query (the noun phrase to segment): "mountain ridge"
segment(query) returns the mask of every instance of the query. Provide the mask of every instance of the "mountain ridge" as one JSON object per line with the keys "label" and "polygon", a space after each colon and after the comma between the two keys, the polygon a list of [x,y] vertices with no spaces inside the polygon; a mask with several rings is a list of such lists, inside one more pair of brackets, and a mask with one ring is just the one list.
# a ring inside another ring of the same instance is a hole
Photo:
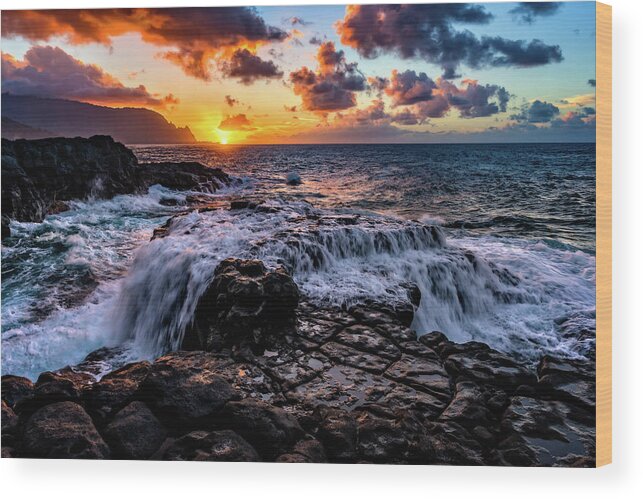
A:
{"label": "mountain ridge", "polygon": [[[145,108],[126,107],[114,108],[70,100],[2,93],[2,112],[3,124],[2,137],[13,139],[20,138],[31,138],[29,129],[35,129],[39,132],[50,133],[49,137],[81,137],[88,138],[95,135],[110,135],[118,142],[129,144],[180,144],[197,143],[189,127],[177,127],[158,112]],[[6,133],[5,127],[7,123],[11,125]]]}

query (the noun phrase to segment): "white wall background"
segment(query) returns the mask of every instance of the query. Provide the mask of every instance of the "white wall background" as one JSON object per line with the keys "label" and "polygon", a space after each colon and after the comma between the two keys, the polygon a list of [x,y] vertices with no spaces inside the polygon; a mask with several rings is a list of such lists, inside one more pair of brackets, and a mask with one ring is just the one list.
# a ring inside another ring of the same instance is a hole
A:
{"label": "white wall background", "polygon": [[[423,466],[316,465],[236,464],[144,462],[94,462],[3,459],[0,463],[0,489],[5,498],[68,498],[114,499],[140,496],[153,499],[168,497],[180,499],[230,497],[239,498],[300,497],[306,499],[337,497],[415,499],[419,497],[476,498],[585,498],[598,497],[619,498],[642,497],[643,489],[643,367],[643,276],[641,271],[643,256],[643,159],[643,110],[641,105],[643,77],[643,3],[639,0],[608,0],[613,5],[614,61],[614,184],[613,188],[614,270],[613,288],[614,292],[614,464],[597,470],[478,468]],[[342,3],[320,0],[226,0],[221,3],[214,0],[97,0],[2,0],[2,9],[174,6],[252,5]]]}

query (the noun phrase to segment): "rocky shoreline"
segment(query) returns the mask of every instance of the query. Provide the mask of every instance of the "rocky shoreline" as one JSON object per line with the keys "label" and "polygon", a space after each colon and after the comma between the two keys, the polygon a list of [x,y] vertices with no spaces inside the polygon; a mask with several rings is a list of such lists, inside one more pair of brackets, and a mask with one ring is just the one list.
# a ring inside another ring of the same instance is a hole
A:
{"label": "rocky shoreline", "polygon": [[[536,366],[525,366],[515,359],[480,342],[454,343],[439,331],[417,336],[410,326],[421,297],[419,289],[409,284],[407,300],[393,304],[369,302],[349,307],[318,307],[306,299],[284,266],[268,267],[260,260],[239,260],[232,255],[217,266],[208,288],[198,302],[193,322],[183,337],[180,351],[170,352],[152,362],[135,362],[104,374],[105,361],[118,353],[116,348],[94,351],[79,365],[41,374],[35,382],[9,374],[2,377],[2,457],[240,461],[315,463],[365,463],[592,467],[595,453],[595,366],[593,360],[576,361],[544,356]],[[130,150],[106,137],[86,139],[46,139],[39,141],[3,141],[3,238],[6,219],[40,220],[66,200],[138,192],[155,183],[182,190],[213,191],[231,181],[225,173],[195,163],[139,164]],[[266,209],[259,201],[234,200],[230,209]],[[228,208],[194,199],[189,209],[210,210]],[[54,166],[54,181],[47,183],[41,167],[44,161]],[[173,219],[154,232],[154,238],[165,237]]]}
{"label": "rocky shoreline", "polygon": [[111,351],[104,349],[91,354],[83,364],[40,375],[36,383],[11,375],[2,376],[2,452],[5,457],[364,463],[542,466],[593,466],[595,429],[594,364],[544,356],[535,371],[525,367],[508,356],[478,342],[455,344],[437,331],[419,337],[409,328],[413,302],[397,308],[375,304],[342,309],[321,309],[301,300],[295,283],[283,269],[266,269],[261,262],[227,259],[218,267],[210,289],[199,304],[193,327],[184,338],[184,351],[172,352],[152,362],[135,362],[95,380],[91,370]]}
{"label": "rocky shoreline", "polygon": [[171,189],[213,192],[230,183],[230,178],[220,169],[210,168],[195,162],[161,163],[139,163],[132,151],[108,136],[94,136],[90,138],[53,138],[33,140],[14,140],[2,139],[2,239],[10,235],[9,221],[40,222],[46,215],[68,210],[67,201],[91,198],[107,199],[120,194],[144,193],[151,185],[158,184]]}

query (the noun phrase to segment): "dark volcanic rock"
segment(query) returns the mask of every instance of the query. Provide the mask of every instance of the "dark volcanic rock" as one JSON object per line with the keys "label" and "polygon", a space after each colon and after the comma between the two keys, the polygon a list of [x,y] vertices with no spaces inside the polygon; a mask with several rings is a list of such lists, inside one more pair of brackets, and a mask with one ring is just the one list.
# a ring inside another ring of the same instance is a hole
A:
{"label": "dark volcanic rock", "polygon": [[91,385],[84,390],[82,395],[86,409],[95,420],[102,423],[119,411],[134,399],[140,385],[149,372],[151,365],[147,362],[137,362],[123,367],[106,375],[98,382]]}
{"label": "dark volcanic rock", "polygon": [[186,352],[182,355],[176,354],[160,358],[152,366],[149,373],[139,388],[137,398],[146,402],[167,427],[172,434],[179,434],[190,428],[196,428],[203,424],[208,425],[212,416],[222,409],[227,402],[237,396],[228,382],[217,373],[217,363],[215,358],[203,352]]}
{"label": "dark volcanic rock", "polygon": [[299,301],[299,292],[297,286],[284,269],[280,267],[273,270],[266,269],[262,262],[257,260],[242,260],[230,258],[220,263],[215,271],[212,283],[200,300],[195,313],[194,326],[186,333],[183,348],[217,350],[241,343],[247,343],[260,352],[268,342],[268,336],[282,333],[285,328],[295,326],[295,310]]}
{"label": "dark volcanic rock", "polygon": [[1,381],[1,392],[2,398],[10,407],[14,407],[22,399],[30,397],[33,393],[34,388],[33,384],[29,379],[22,377],[10,375],[3,375]]}
{"label": "dark volcanic rock", "polygon": [[595,361],[579,361],[558,359],[550,356],[546,356],[541,359],[538,369],[538,386],[540,393],[551,398],[575,404],[591,411],[595,410],[596,400]]}
{"label": "dark volcanic rock", "polygon": [[90,417],[78,404],[71,402],[58,402],[41,408],[32,415],[27,422],[24,430],[23,445],[23,454],[27,457],[71,459],[105,459],[110,457],[109,449],[94,426]]}
{"label": "dark volcanic rock", "polygon": [[111,447],[114,458],[131,459],[146,459],[156,452],[164,441],[166,436],[166,431],[158,420],[143,402],[136,401],[131,403],[116,414],[112,422],[107,425],[104,431],[105,438]]}
{"label": "dark volcanic rock", "polygon": [[353,415],[346,411],[322,406],[318,408],[318,418],[321,420],[316,434],[318,438],[322,443],[330,462],[350,462],[354,461],[356,456],[357,436],[357,424]]}
{"label": "dark volcanic rock", "polygon": [[453,376],[466,378],[484,385],[495,385],[509,393],[513,393],[520,385],[534,386],[537,381],[535,374],[508,356],[491,348],[485,344],[477,342],[470,342],[462,344],[458,344],[447,342],[438,347],[441,355],[446,358],[444,363],[445,367]]}
{"label": "dark volcanic rock", "polygon": [[254,448],[238,434],[229,430],[207,432],[203,431],[195,431],[185,435],[173,442],[167,449],[163,457],[168,460],[193,461],[215,461],[238,462],[255,462],[261,460]]}
{"label": "dark volcanic rock", "polygon": [[13,442],[13,436],[18,426],[18,417],[9,405],[2,399],[1,406],[1,431],[3,444],[7,444]]}
{"label": "dark volcanic rock", "polygon": [[290,448],[293,443],[302,437],[304,433],[296,418],[282,409],[260,401],[248,399],[236,402],[229,402],[219,416],[219,426],[227,427],[235,431],[251,443],[261,456],[267,459],[273,459]]}
{"label": "dark volcanic rock", "polygon": [[499,460],[503,464],[522,466],[552,465],[570,455],[593,457],[595,450],[595,414],[562,402],[548,401],[527,397],[513,397],[502,418],[501,431],[503,438],[498,447]]}
{"label": "dark volcanic rock", "polygon": [[150,185],[160,184],[172,189],[186,189],[213,192],[230,182],[229,177],[219,169],[212,169],[197,163],[173,163],[139,164],[132,151],[108,136],[96,136],[89,138],[53,138],[33,140],[2,140],[2,216],[3,238],[10,235],[8,220],[40,222],[46,215],[67,209],[66,201],[91,197],[108,198],[121,194],[144,192]]}

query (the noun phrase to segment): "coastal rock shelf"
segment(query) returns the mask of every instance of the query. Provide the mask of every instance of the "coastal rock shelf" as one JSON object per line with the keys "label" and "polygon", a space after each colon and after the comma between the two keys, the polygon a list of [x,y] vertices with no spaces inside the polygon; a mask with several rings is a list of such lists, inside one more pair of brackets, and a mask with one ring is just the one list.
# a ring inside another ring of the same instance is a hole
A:
{"label": "coastal rock shelf", "polygon": [[35,140],[2,140],[2,239],[10,234],[9,221],[41,222],[46,215],[68,210],[67,201],[91,198],[110,198],[119,194],[144,193],[150,185],[158,184],[171,189],[213,192],[230,183],[230,177],[219,169],[209,168],[196,162],[160,163],[139,163],[132,151],[108,136],[94,136],[90,138],[55,138]]}
{"label": "coastal rock shelf", "polygon": [[[65,458],[312,462],[401,463],[545,466],[594,466],[595,409],[593,363],[544,357],[534,370],[479,342],[456,344],[437,331],[416,338],[408,323],[408,314],[387,305],[371,304],[342,309],[314,307],[297,293],[296,285],[283,270],[269,270],[259,261],[227,260],[218,267],[211,289],[218,298],[200,304],[200,336],[206,343],[190,340],[184,345],[194,349],[168,353],[155,361],[130,363],[96,380],[92,373],[111,350],[104,349],[91,354],[83,364],[40,375],[36,383],[10,375],[2,377],[2,456]],[[265,330],[265,307],[277,304],[284,318],[279,327]]]}

